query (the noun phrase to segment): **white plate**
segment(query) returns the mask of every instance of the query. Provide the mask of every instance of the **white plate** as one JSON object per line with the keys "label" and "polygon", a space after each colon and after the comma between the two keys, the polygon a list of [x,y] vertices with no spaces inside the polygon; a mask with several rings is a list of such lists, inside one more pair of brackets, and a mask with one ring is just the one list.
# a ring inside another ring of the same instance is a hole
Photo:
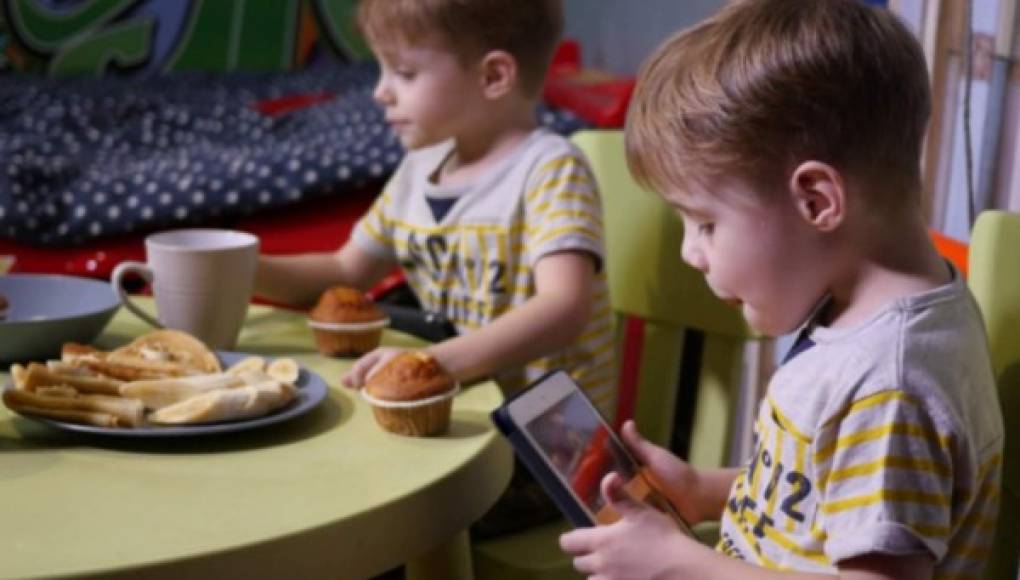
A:
{"label": "white plate", "polygon": [[[267,415],[250,419],[206,424],[173,426],[146,426],[135,428],[110,428],[65,422],[31,415],[21,415],[27,418],[39,421],[67,431],[133,438],[153,438],[191,436],[243,431],[280,423],[309,412],[324,400],[328,392],[328,386],[320,376],[301,366],[297,383],[298,397],[285,407]],[[246,353],[219,351],[217,355],[225,368],[251,355]]]}

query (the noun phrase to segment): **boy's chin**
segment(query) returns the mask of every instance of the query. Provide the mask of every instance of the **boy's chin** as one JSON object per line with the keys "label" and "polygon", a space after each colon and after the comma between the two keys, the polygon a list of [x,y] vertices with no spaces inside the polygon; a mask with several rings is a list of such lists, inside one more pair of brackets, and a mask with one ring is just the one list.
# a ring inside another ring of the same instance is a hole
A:
{"label": "boy's chin", "polygon": [[440,143],[445,139],[431,139],[416,135],[398,135],[398,139],[405,150],[411,151],[426,148]]}
{"label": "boy's chin", "polygon": [[791,333],[800,327],[800,322],[794,323],[761,316],[757,313],[749,309],[744,305],[742,312],[745,321],[750,329],[756,334],[768,337],[776,337]]}

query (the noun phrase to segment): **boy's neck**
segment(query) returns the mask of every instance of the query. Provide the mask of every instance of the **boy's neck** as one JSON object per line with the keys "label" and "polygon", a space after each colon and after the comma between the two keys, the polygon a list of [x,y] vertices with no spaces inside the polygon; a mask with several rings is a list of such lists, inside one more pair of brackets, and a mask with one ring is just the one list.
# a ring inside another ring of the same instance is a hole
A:
{"label": "boy's neck", "polygon": [[442,185],[457,185],[473,181],[515,150],[537,127],[533,105],[523,103],[508,110],[480,119],[466,130],[455,136],[453,150],[438,172],[437,182]]}
{"label": "boy's neck", "polygon": [[851,327],[865,322],[896,300],[928,291],[948,283],[951,279],[949,269],[932,244],[922,220],[918,217],[909,227],[898,228],[893,233],[887,226],[870,233],[854,257],[849,258],[845,276],[834,281],[830,288],[832,302],[824,317],[823,325],[834,327]]}

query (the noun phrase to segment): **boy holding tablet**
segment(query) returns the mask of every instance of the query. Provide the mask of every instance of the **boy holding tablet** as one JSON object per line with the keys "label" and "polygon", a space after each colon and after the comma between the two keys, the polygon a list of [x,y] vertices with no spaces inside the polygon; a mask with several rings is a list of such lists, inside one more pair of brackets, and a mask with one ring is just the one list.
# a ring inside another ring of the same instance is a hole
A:
{"label": "boy holding tablet", "polygon": [[700,578],[753,580],[778,578],[917,579],[980,576],[994,533],[1003,446],[1002,420],[980,315],[962,277],[932,248],[920,208],[920,154],[931,103],[924,53],[909,31],[891,13],[854,0],[751,0],[730,5],[714,17],[668,40],[647,62],[639,76],[626,127],[627,156],[634,174],[673,205],[685,224],[682,259],[702,271],[715,294],[739,307],[752,328],[769,336],[799,330],[797,343],[771,380],[755,424],[756,448],[745,468],[698,471],[640,437],[632,424],[624,425],[623,438],[639,461],[649,467],[689,523],[721,517],[721,539],[714,552],[681,534],[666,516],[624,498],[620,478],[610,475],[602,481],[602,494],[623,516],[619,523],[565,533],[560,541],[580,572],[599,578]]}

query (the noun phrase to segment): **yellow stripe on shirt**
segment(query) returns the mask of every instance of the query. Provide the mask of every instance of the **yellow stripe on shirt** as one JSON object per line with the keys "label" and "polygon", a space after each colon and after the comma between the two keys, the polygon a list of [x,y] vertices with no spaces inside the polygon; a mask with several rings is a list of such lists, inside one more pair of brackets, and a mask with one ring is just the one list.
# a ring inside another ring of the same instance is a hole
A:
{"label": "yellow stripe on shirt", "polygon": [[572,173],[567,175],[542,182],[541,184],[526,193],[525,198],[529,204],[543,194],[553,190],[560,189],[567,185],[595,186],[590,176],[580,173]]}
{"label": "yellow stripe on shirt", "polygon": [[387,241],[380,232],[378,232],[373,224],[367,221],[363,222],[363,227],[364,231],[370,235],[373,239],[381,245],[385,246],[389,245]]}
{"label": "yellow stripe on shirt", "polygon": [[590,239],[596,245],[601,238],[601,234],[588,228],[575,225],[571,225],[558,228],[545,232],[539,239],[535,241],[533,245],[540,246],[551,239],[554,239],[569,234],[580,234]]}
{"label": "yellow stripe on shirt", "polygon": [[842,437],[818,450],[815,454],[815,464],[822,463],[837,451],[872,441],[882,439],[890,435],[899,435],[918,438],[936,442],[945,449],[951,445],[951,438],[935,435],[929,430],[919,425],[906,423],[889,423],[878,427],[867,429]]}
{"label": "yellow stripe on shirt", "polygon": [[950,467],[941,463],[928,460],[923,460],[908,456],[896,456],[891,455],[881,457],[876,460],[853,465],[832,471],[822,475],[818,478],[820,490],[825,490],[830,483],[873,474],[891,468],[924,472],[943,477],[951,477],[952,473]]}
{"label": "yellow stripe on shirt", "polygon": [[948,508],[951,504],[951,499],[941,494],[930,493],[914,490],[902,490],[884,488],[872,493],[853,496],[825,503],[820,507],[825,514],[833,514],[883,502],[913,503],[938,506]]}
{"label": "yellow stripe on shirt", "polygon": [[779,426],[801,441],[807,442],[811,442],[812,439],[797,428],[791,420],[781,411],[779,407],[771,397],[767,397],[768,403],[772,412],[779,424]]}
{"label": "yellow stripe on shirt", "polygon": [[880,392],[860,399],[852,402],[846,407],[836,413],[822,424],[822,428],[843,420],[855,413],[890,402],[908,402],[917,407],[921,407],[920,402],[913,396],[901,391],[890,390]]}
{"label": "yellow stripe on shirt", "polygon": [[580,202],[591,205],[596,205],[597,201],[594,193],[582,193],[574,191],[568,191],[559,194],[552,200],[545,201],[533,207],[531,211],[537,214],[545,213],[551,205],[555,203],[574,201]]}
{"label": "yellow stripe on shirt", "polygon": [[587,168],[587,162],[577,156],[569,155],[565,155],[556,158],[545,163],[540,166],[535,170],[534,175],[540,176],[544,173],[559,170],[565,167],[574,166],[578,169]]}

